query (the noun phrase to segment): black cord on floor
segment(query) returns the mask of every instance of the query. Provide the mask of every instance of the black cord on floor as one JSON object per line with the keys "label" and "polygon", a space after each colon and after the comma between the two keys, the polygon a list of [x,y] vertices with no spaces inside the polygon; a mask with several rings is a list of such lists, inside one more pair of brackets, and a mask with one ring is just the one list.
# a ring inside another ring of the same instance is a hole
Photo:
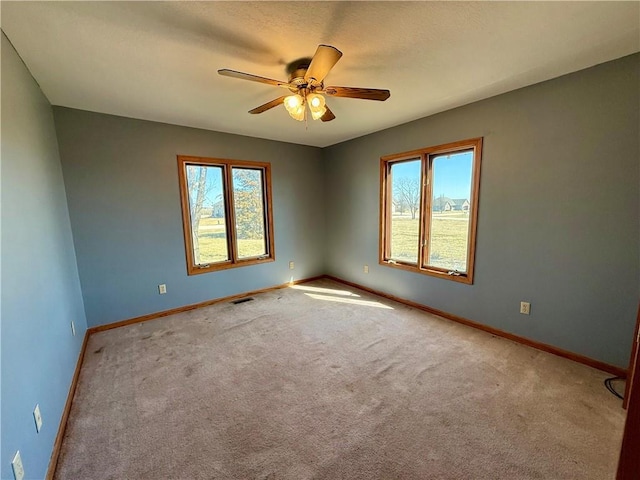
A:
{"label": "black cord on floor", "polygon": [[620,399],[621,399],[625,398],[617,392],[614,388],[612,384],[613,381],[620,380],[625,380],[621,377],[612,377],[605,380],[604,383],[607,389],[613,394]]}

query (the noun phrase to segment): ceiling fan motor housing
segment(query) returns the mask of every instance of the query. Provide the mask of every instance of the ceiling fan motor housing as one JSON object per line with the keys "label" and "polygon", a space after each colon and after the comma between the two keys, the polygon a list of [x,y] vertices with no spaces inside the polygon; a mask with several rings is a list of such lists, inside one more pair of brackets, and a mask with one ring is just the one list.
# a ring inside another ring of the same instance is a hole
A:
{"label": "ceiling fan motor housing", "polygon": [[294,70],[290,75],[289,82],[299,86],[307,83],[304,77],[307,71],[307,68],[301,68]]}

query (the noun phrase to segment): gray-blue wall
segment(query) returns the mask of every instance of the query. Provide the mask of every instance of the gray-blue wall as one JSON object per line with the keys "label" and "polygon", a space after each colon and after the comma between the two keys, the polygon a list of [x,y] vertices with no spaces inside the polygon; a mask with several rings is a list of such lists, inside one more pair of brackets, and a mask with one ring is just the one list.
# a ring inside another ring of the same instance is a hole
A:
{"label": "gray-blue wall", "polygon": [[[327,273],[494,327],[622,367],[627,367],[640,290],[640,238],[639,55],[635,55],[370,135],[325,149],[327,237]],[[474,285],[467,285],[378,265],[379,179],[380,156],[480,136],[484,138]],[[531,301],[531,316],[519,315],[519,301]],[[363,264],[370,265],[370,274],[363,274]]]}
{"label": "gray-blue wall", "polygon": [[[322,152],[316,148],[100,114],[54,106],[54,111],[79,271],[88,324],[94,326],[279,284],[324,273],[324,222]],[[187,276],[178,179],[177,155],[187,155],[271,162],[276,262],[192,276]],[[158,284],[167,284],[167,295],[158,295]],[[295,270],[289,270],[289,260],[295,261]]]}
{"label": "gray-blue wall", "polygon": [[[2,479],[12,479],[11,461],[16,450],[20,450],[27,479],[44,478],[86,327],[64,186],[51,107],[6,37],[1,34],[2,77],[1,86],[2,121],[1,134],[1,215],[2,219],[1,242],[1,458],[0,475]],[[39,402],[44,424],[40,434],[36,433],[32,411]],[[75,322],[77,334],[72,336],[70,323]]]}
{"label": "gray-blue wall", "polygon": [[[103,324],[193,303],[327,273],[539,341],[623,367],[627,364],[640,287],[640,183],[639,54],[324,149],[314,148],[55,107],[53,111],[4,35],[2,39],[2,103],[1,260],[2,478],[11,478],[10,460],[19,448],[29,478],[43,478],[86,326]],[[378,235],[379,156],[478,136],[484,137],[475,282],[470,286],[377,265]],[[177,154],[272,162],[276,262],[195,276],[186,275],[177,172]],[[38,402],[44,415],[44,429],[36,435],[31,412]],[[517,313],[521,299],[532,302],[531,316]],[[167,283],[168,294],[157,294],[158,283]],[[71,336],[69,321],[74,320],[79,334]],[[289,271],[288,261],[295,260],[297,269]],[[366,263],[371,273],[361,272]]]}

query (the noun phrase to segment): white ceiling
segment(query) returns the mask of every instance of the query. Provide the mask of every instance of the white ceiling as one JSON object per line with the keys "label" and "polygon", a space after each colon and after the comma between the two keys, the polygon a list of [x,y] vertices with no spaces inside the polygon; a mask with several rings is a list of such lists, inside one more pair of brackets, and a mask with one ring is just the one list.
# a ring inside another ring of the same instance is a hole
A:
{"label": "white ceiling", "polygon": [[[160,2],[0,2],[2,28],[52,104],[105,113],[316,146],[327,146],[640,51],[640,2]],[[285,65],[295,59],[312,55],[319,43],[334,45],[345,54],[327,77],[324,84],[390,89],[391,97],[385,103],[336,97],[327,100],[337,119],[328,123],[309,120],[309,127],[290,118],[282,105],[257,116],[246,111],[283,94],[277,87],[218,76],[217,69],[228,68],[286,81]]]}

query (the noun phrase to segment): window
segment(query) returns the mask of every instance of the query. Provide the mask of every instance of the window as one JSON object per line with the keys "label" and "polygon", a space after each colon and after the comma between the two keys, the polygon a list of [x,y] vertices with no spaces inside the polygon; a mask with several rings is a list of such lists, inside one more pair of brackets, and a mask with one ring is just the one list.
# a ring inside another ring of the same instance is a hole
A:
{"label": "window", "polygon": [[183,223],[188,275],[272,261],[275,259],[274,251],[271,194],[270,163],[265,163],[178,156]]}
{"label": "window", "polygon": [[386,265],[471,284],[473,280],[473,275],[482,138],[478,138],[384,157],[381,158],[381,212],[380,235],[380,263]]}

